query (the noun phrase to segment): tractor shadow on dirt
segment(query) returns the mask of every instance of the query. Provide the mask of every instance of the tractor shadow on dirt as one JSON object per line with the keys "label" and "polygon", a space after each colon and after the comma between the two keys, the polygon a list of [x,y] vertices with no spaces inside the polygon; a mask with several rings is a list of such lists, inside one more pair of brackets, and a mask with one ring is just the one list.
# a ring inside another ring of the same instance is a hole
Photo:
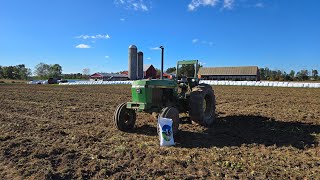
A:
{"label": "tractor shadow on dirt", "polygon": [[[180,129],[179,134],[175,139],[177,143],[177,147],[192,148],[203,148],[233,146],[237,146],[239,147],[244,144],[259,144],[267,146],[271,146],[276,145],[277,147],[286,146],[291,146],[300,149],[313,146],[319,146],[319,143],[313,134],[317,134],[320,133],[320,125],[315,125],[298,122],[285,122],[266,117],[258,116],[227,116],[218,118],[216,123],[212,127],[208,128],[202,132],[196,132]],[[157,131],[156,127],[147,125],[134,128],[133,133],[141,134],[149,136],[157,136]],[[189,126],[195,126],[190,124]]]}
{"label": "tractor shadow on dirt", "polygon": [[179,137],[176,138],[178,147],[193,148],[223,147],[228,146],[240,146],[243,144],[262,144],[266,146],[271,146],[276,145],[277,147],[284,146],[291,146],[300,149],[313,146],[317,146],[320,144],[312,134],[316,133],[320,133],[320,126],[298,122],[284,122],[266,117],[258,116],[228,116],[224,117],[218,118],[216,123],[211,127],[200,133],[180,130]]}

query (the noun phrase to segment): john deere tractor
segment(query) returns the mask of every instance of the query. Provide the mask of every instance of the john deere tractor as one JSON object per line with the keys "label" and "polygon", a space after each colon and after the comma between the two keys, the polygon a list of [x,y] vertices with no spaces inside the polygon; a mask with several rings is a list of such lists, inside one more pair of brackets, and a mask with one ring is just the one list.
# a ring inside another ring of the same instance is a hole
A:
{"label": "john deere tractor", "polygon": [[[136,120],[136,112],[146,112],[152,114],[156,117],[160,116],[161,117],[173,119],[173,134],[176,135],[180,124],[179,113],[184,113],[188,114],[191,120],[204,126],[210,126],[215,120],[215,97],[213,89],[210,85],[199,83],[198,73],[199,65],[197,60],[177,61],[176,77],[172,79],[163,79],[163,58],[164,50],[161,45],[162,55],[161,79],[154,79],[138,80],[133,82],[131,90],[132,94],[132,102],[125,102],[117,106],[113,117],[116,128],[122,131],[127,132],[134,128]],[[190,68],[194,72],[190,76]]]}

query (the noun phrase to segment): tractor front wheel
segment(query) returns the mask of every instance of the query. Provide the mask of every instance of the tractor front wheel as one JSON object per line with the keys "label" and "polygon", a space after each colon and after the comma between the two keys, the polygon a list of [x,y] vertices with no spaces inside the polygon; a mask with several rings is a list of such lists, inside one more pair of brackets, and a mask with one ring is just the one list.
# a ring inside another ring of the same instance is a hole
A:
{"label": "tractor front wheel", "polygon": [[136,113],[135,111],[131,109],[127,109],[126,104],[127,103],[123,103],[119,105],[118,105],[115,112],[114,113],[114,118],[113,116],[114,123],[117,129],[118,129],[121,131],[127,132],[131,130],[134,127],[136,119]]}
{"label": "tractor front wheel", "polygon": [[179,115],[179,111],[174,107],[166,107],[162,109],[160,115],[161,118],[165,118],[172,119],[173,123],[172,128],[173,134],[174,136],[178,134],[178,130],[180,122]]}

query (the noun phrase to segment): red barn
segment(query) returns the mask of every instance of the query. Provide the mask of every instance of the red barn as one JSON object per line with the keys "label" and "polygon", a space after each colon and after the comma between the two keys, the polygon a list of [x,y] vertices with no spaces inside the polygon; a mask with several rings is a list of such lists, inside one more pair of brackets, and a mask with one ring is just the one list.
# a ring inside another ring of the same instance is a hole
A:
{"label": "red barn", "polygon": [[108,73],[95,73],[90,76],[90,80],[96,81],[100,80],[101,81],[123,81],[128,80],[128,76],[124,74]]}
{"label": "red barn", "polygon": [[157,72],[153,65],[144,65],[143,68],[144,73],[144,77],[145,79],[149,78],[156,79],[157,73]]}

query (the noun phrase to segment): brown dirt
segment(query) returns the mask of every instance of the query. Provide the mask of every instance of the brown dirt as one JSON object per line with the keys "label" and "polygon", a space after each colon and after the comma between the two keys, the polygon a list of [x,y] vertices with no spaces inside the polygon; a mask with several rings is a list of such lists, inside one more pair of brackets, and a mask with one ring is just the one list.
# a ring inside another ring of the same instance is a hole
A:
{"label": "brown dirt", "polygon": [[218,120],[212,128],[204,128],[196,124],[183,123],[180,127],[180,135],[176,137],[177,145],[173,147],[159,147],[159,142],[156,131],[156,121],[147,114],[138,114],[136,128],[130,133],[120,132],[114,128],[112,121],[113,111],[120,102],[130,101],[130,86],[60,86],[38,85],[0,85],[0,179],[83,179],[94,178],[98,179],[115,178],[144,178],[153,177],[185,179],[198,178],[255,178],[260,179],[271,178],[318,179],[320,172],[320,89],[310,89],[218,86],[214,87],[217,99],[217,110]]}

